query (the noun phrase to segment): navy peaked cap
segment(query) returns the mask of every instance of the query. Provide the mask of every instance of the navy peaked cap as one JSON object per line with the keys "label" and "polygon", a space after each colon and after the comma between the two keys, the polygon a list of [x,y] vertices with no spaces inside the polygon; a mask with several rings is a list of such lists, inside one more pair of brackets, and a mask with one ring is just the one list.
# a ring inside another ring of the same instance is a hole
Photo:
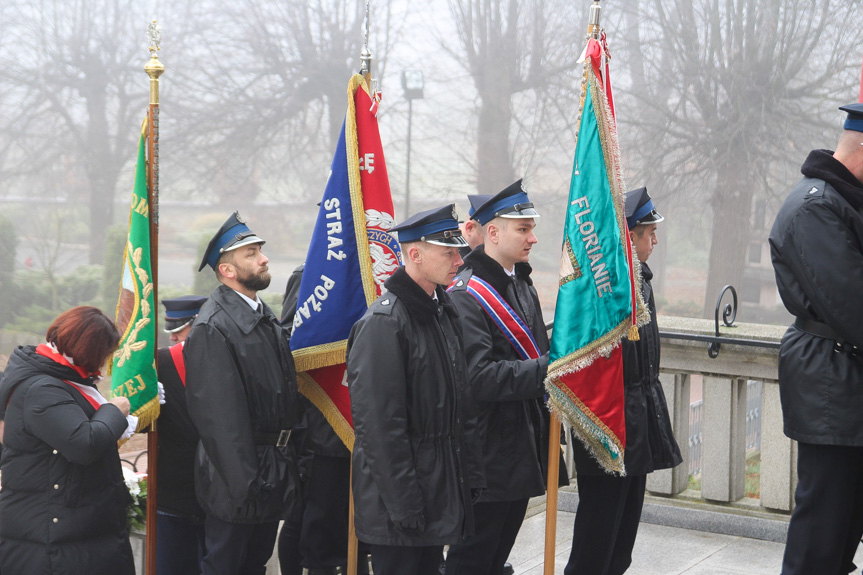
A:
{"label": "navy peaked cap", "polygon": [[863,132],[863,103],[855,103],[840,107],[839,109],[847,113],[847,117],[844,124],[844,129],[854,131]]}
{"label": "navy peaked cap", "polygon": [[630,230],[640,224],[658,223],[664,220],[664,217],[659,214],[656,210],[652,200],[647,191],[647,187],[642,187],[625,193],[625,213],[628,227]]}
{"label": "navy peaked cap", "polygon": [[236,210],[225,222],[212,238],[208,245],[198,269],[198,272],[208,265],[215,270],[221,254],[251,244],[262,244],[266,243],[251,231]]}
{"label": "navy peaked cap", "polygon": [[194,295],[186,295],[181,297],[161,300],[162,305],[165,307],[165,324],[164,331],[168,333],[180,330],[193,320],[198,314],[202,305],[206,302],[208,298]]}
{"label": "navy peaked cap", "polygon": [[458,224],[458,216],[454,204],[449,204],[444,206],[420,212],[412,216],[390,229],[390,232],[398,232],[398,239],[400,243],[423,241],[438,245],[459,247],[468,245],[462,236]]}
{"label": "navy peaked cap", "polygon": [[513,218],[536,218],[540,217],[523,187],[521,178],[497,194],[491,197],[481,205],[475,208],[472,218],[484,225],[496,217]]}
{"label": "navy peaked cap", "polygon": [[470,218],[473,218],[475,211],[494,196],[486,194],[480,194],[478,195],[468,195],[468,199],[470,203],[470,206],[468,214]]}

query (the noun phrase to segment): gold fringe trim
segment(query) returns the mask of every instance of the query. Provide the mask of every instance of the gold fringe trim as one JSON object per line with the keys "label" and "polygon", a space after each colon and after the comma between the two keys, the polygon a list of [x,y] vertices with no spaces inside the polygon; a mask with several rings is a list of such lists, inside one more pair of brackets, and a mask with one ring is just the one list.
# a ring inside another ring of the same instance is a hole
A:
{"label": "gold fringe trim", "polygon": [[556,415],[571,426],[575,435],[583,444],[588,452],[606,472],[626,476],[624,461],[624,447],[617,436],[564,384],[549,377],[546,381],[546,388],[549,394],[548,408]]}
{"label": "gold fringe trim", "polygon": [[295,368],[298,373],[330,366],[346,362],[346,350],[347,340],[343,340],[301,349],[293,352]]}
{"label": "gold fringe trim", "polygon": [[629,328],[628,339],[631,341],[639,341],[640,337],[638,327],[637,325],[633,325]]}
{"label": "gold fringe trim", "polygon": [[[161,405],[159,403],[158,396],[158,395],[149,401],[132,414],[138,417],[138,424],[135,433],[140,433],[159,417]],[[118,447],[126,443],[131,438],[129,438],[118,441]]]}
{"label": "gold fringe trim", "polygon": [[354,442],[355,438],[354,431],[347,421],[323,389],[307,373],[298,373],[297,378],[299,391],[313,403],[322,413],[337,435],[349,450],[353,451]]}
{"label": "gold fringe trim", "polygon": [[347,92],[348,96],[348,110],[345,127],[346,145],[350,193],[359,264],[364,292],[369,307],[377,298],[377,290],[372,269],[372,265],[363,199],[359,161],[358,136],[356,117],[355,93],[359,89],[363,89],[367,94],[371,93],[362,74],[355,74],[350,80]]}
{"label": "gold fringe trim", "polygon": [[631,325],[631,320],[629,316],[623,321],[604,335],[585,346],[566,355],[549,364],[548,373],[549,378],[562,376],[586,368],[596,359],[601,356],[605,357],[609,356],[613,349],[618,346],[620,341],[628,331]]}

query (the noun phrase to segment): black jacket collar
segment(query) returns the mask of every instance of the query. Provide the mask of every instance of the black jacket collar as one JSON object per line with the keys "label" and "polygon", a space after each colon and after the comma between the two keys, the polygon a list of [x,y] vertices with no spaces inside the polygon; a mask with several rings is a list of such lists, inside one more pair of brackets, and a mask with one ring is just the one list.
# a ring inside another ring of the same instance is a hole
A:
{"label": "black jacket collar", "polygon": [[239,328],[244,335],[248,335],[254,329],[264,316],[268,317],[271,323],[278,323],[273,313],[267,305],[262,302],[263,308],[263,315],[256,313],[242,297],[230,287],[221,284],[210,296],[227,314],[231,319]]}
{"label": "black jacket collar", "polygon": [[[465,268],[470,268],[475,275],[490,283],[495,290],[502,295],[506,292],[507,287],[511,282],[510,277],[499,263],[486,254],[484,250],[484,246],[480,245],[464,258]],[[532,270],[531,266],[527,263],[515,263],[515,273],[519,278],[524,280],[528,285],[532,285],[532,281],[530,277]]]}
{"label": "black jacket collar", "polygon": [[[404,266],[400,266],[385,282],[386,289],[398,297],[406,306],[411,316],[420,322],[425,323],[430,322],[438,316],[438,305],[407,273]],[[457,317],[458,313],[442,286],[437,286],[436,291],[438,300],[444,311],[453,317]]]}
{"label": "black jacket collar", "polygon": [[823,180],[831,186],[856,209],[863,207],[863,184],[849,171],[845,165],[833,157],[833,152],[826,150],[812,150],[801,168],[801,172],[804,176]]}

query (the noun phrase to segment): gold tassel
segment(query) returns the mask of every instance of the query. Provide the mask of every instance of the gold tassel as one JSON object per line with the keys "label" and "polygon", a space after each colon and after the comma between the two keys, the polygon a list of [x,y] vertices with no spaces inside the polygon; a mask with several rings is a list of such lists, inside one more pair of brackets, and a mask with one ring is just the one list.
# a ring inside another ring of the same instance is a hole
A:
{"label": "gold tassel", "polygon": [[637,325],[633,325],[629,328],[628,339],[631,341],[639,341],[640,337]]}

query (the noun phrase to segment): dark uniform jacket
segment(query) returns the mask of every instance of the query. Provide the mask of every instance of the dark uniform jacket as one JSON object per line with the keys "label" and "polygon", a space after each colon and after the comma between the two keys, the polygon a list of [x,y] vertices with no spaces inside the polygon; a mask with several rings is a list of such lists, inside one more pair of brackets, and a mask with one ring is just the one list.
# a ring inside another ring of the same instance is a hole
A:
{"label": "dark uniform jacket", "polygon": [[161,511],[195,521],[202,521],[205,516],[195,497],[194,468],[195,454],[199,438],[188,411],[184,384],[180,378],[169,347],[158,350],[158,377],[165,390],[165,404],[161,406],[158,422],[158,439],[159,459],[157,489],[157,507]]}
{"label": "dark uniform jacket", "polygon": [[863,350],[863,200],[863,185],[827,150],[812,151],[801,169],[804,177],[791,191],[777,215],[770,236],[771,255],[780,296],[788,311],[799,318],[826,324],[847,344],[844,351],[834,351],[836,340],[814,335],[791,325],[783,337],[779,358],[779,380],[785,434],[794,440],[814,444],[863,446],[863,351],[851,352],[850,345]]}
{"label": "dark uniform jacket", "polygon": [[6,574],[134,575],[135,570],[126,527],[127,505],[132,501],[123,479],[116,442],[127,427],[127,420],[116,406],[108,403],[95,409],[78,390],[63,381],[67,380],[80,385],[94,386],[93,380],[85,380],[72,369],[35,353],[34,346],[18,347],[10,359],[0,390],[0,404],[5,407],[5,447],[2,459],[2,491],[0,495],[0,571]]}
{"label": "dark uniform jacket", "polygon": [[298,472],[293,444],[277,448],[274,437],[279,431],[293,428],[297,421],[298,396],[294,366],[287,338],[269,307],[263,304],[263,315],[253,310],[241,296],[229,287],[222,285],[215,290],[202,308],[192,327],[184,348],[187,371],[186,395],[190,414],[201,439],[195,460],[195,482],[197,498],[206,513],[227,522],[242,523],[262,523],[279,520],[292,508],[299,495]]}
{"label": "dark uniform jacket", "polygon": [[[626,438],[624,459],[625,471],[628,476],[645,475],[656,470],[675,467],[682,462],[682,457],[673,433],[665,396],[659,377],[660,359],[660,344],[654,297],[651,284],[652,272],[646,263],[641,263],[642,273],[642,295],[650,313],[650,322],[639,329],[639,340],[634,342],[626,339],[621,341],[623,359]],[[577,474],[598,475],[606,473],[588,453],[581,442],[575,439],[573,451]]]}
{"label": "dark uniform jacket", "polygon": [[[497,262],[485,254],[484,246],[478,246],[465,259],[465,267],[458,275],[450,294],[461,315],[470,382],[477,404],[479,429],[483,461],[488,485],[479,501],[511,501],[541,495],[545,492],[548,446],[548,412],[544,405],[544,380],[547,372],[549,343],[537,294],[530,278],[531,268],[526,262],[515,265],[516,280],[511,279]],[[487,282],[498,292],[529,327],[543,355],[536,359],[522,360],[509,341],[475,299],[466,290],[468,280],[473,274]],[[565,466],[561,466],[562,476],[566,477]]]}
{"label": "dark uniform jacket", "polygon": [[[402,266],[384,284],[389,292],[382,295],[353,327],[347,346],[348,377],[355,434],[352,484],[355,506],[355,524],[358,538],[365,543],[384,545],[424,546],[455,544],[473,533],[473,516],[470,490],[484,487],[470,396],[457,311],[442,288],[436,289],[440,307],[413,281]],[[410,523],[420,525],[416,530],[402,527]]]}

